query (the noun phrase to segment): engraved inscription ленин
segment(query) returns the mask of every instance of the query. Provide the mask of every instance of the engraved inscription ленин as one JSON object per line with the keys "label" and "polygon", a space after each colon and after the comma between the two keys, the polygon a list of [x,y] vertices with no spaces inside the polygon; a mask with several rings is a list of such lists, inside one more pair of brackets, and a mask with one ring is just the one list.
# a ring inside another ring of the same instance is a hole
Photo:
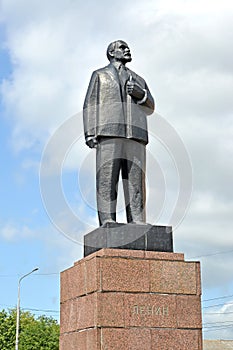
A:
{"label": "engraved inscription \u043b\u0435\u043d\u0438\u043d", "polygon": [[132,308],[132,315],[149,316],[168,316],[169,314],[169,310],[168,306],[147,305],[146,305],[134,305]]}

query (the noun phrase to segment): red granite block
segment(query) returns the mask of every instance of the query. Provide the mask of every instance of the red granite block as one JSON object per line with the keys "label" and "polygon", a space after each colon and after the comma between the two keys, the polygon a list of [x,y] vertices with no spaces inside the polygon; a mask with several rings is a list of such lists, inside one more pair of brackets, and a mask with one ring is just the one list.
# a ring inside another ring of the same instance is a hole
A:
{"label": "red granite block", "polygon": [[83,261],[83,260],[88,261],[86,260],[92,259],[96,257],[114,257],[137,258],[146,259],[165,260],[180,261],[184,261],[184,254],[182,253],[159,252],[151,251],[136,250],[126,249],[119,249],[103,248],[98,251],[93,253],[82,259],[81,260],[74,263],[76,265]]}
{"label": "red granite block", "polygon": [[60,294],[61,294],[60,298],[61,302],[63,302],[72,298],[85,294],[85,288],[84,269],[84,265],[82,264],[77,264],[79,265],[70,268],[62,272],[61,273],[61,290]]}
{"label": "red granite block", "polygon": [[[100,339],[98,335],[98,331],[95,327],[94,329],[90,328],[92,329],[87,329],[83,331],[76,332],[75,345],[74,349],[77,350],[101,350]],[[67,350],[71,350],[69,349],[67,348]]]}
{"label": "red granite block", "polygon": [[98,313],[97,304],[97,292],[89,295],[75,299],[69,300],[61,304],[61,311],[60,309],[61,317],[61,333],[70,332],[87,328],[95,326],[97,321],[97,311]]}
{"label": "red granite block", "polygon": [[100,288],[100,278],[99,259],[95,258],[90,259],[82,259],[72,267],[66,270],[61,273],[61,302],[87,294],[96,291]]}
{"label": "red granite block", "polygon": [[100,262],[98,258],[94,258],[92,259],[84,260],[83,264],[84,266],[85,285],[85,289],[86,293],[89,293],[94,292],[100,289]]}
{"label": "red granite block", "polygon": [[162,260],[180,261],[184,261],[184,254],[180,253],[175,253],[163,252],[145,251],[145,259]]}
{"label": "red granite block", "polygon": [[86,261],[92,259],[96,257],[115,257],[134,258],[139,258],[143,259],[145,256],[145,252],[142,250],[137,250],[123,249],[103,248],[93,253],[74,263],[74,265],[76,265],[83,261]]}
{"label": "red granite block", "polygon": [[201,288],[201,271],[200,262],[196,262],[196,271],[197,283],[196,281],[197,287],[197,295],[199,295],[199,297],[202,293]]}
{"label": "red granite block", "polygon": [[177,298],[177,324],[178,328],[201,328],[202,326],[201,311],[201,304],[200,297],[198,296],[186,296],[178,295]]}
{"label": "red granite block", "polygon": [[172,295],[164,295],[144,293],[138,294],[124,293],[125,307],[125,327],[161,327],[174,328],[177,326],[176,315],[176,296]]}
{"label": "red granite block", "polygon": [[143,250],[139,250],[121,249],[116,249],[104,248],[94,253],[95,255],[99,257],[115,257],[134,258],[141,258],[143,259],[145,254]]}
{"label": "red granite block", "polygon": [[82,331],[80,331],[61,335],[60,338],[59,349],[62,350],[101,350],[101,347],[99,335],[99,330],[95,328],[91,329],[93,328]]}
{"label": "red granite block", "polygon": [[96,325],[97,319],[97,311],[98,313],[97,304],[97,293],[94,293],[89,295],[76,299],[76,305],[77,319],[76,324],[77,330],[93,327]]}
{"label": "red granite block", "polygon": [[202,350],[202,339],[201,332],[196,330],[166,329],[125,328],[104,328],[100,329],[87,329],[82,331],[65,334],[60,336],[60,350]]}
{"label": "red granite block", "polygon": [[153,292],[177,294],[197,294],[196,275],[196,264],[187,262],[177,261],[150,261],[150,291]]}
{"label": "red granite block", "polygon": [[[86,340],[86,349],[84,348],[86,350],[101,350],[101,346],[100,331],[100,330],[96,328],[94,329],[88,329],[85,331],[87,335]],[[82,350],[82,348],[79,349]]]}
{"label": "red granite block", "polygon": [[98,297],[97,305],[98,309],[97,310],[97,326],[102,327],[124,327],[124,316],[125,312],[124,305],[124,297],[123,293],[113,293],[109,292],[111,293],[97,293],[97,299]]}
{"label": "red granite block", "polygon": [[70,300],[61,304],[60,313],[60,333],[71,332],[76,330],[77,328],[76,326],[77,322],[76,301],[74,300]]}
{"label": "red granite block", "polygon": [[101,290],[106,291],[116,291],[139,292],[149,292],[149,266],[148,261],[142,260],[119,258],[102,258],[100,263],[102,280],[101,281]]}
{"label": "red granite block", "polygon": [[202,350],[203,350],[203,342],[202,333],[202,329],[200,329],[199,332],[199,348],[197,349]]}
{"label": "red granite block", "polygon": [[102,345],[101,350],[151,350],[151,339],[150,330],[141,328],[140,329],[134,328],[129,329],[125,328],[102,328],[101,331],[101,343]]}
{"label": "red granite block", "polygon": [[[77,345],[75,348],[76,340],[76,334],[74,333],[70,333],[68,334],[64,334],[60,336],[59,345],[59,350],[75,350],[77,349]],[[83,350],[85,349],[84,347]],[[79,349],[81,350],[81,348]]]}
{"label": "red granite block", "polygon": [[196,330],[166,329],[151,329],[151,348],[141,348],[144,350],[202,350],[200,336],[201,338],[200,331]]}

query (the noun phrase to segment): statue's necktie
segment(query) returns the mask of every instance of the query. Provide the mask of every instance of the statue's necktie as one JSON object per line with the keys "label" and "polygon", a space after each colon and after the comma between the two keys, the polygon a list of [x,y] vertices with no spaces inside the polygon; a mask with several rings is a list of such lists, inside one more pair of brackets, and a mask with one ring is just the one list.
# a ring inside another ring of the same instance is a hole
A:
{"label": "statue's necktie", "polygon": [[129,78],[129,74],[127,69],[122,63],[119,68],[119,75],[122,86],[124,88],[126,83]]}

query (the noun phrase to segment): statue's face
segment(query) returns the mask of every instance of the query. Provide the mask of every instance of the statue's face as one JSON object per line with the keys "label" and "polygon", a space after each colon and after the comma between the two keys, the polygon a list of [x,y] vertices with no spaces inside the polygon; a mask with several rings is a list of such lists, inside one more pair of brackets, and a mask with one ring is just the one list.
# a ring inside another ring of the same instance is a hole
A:
{"label": "statue's face", "polygon": [[130,62],[132,60],[130,50],[127,44],[128,43],[126,43],[122,41],[118,41],[116,44],[115,49],[112,53],[115,59],[115,60],[120,61],[123,63]]}

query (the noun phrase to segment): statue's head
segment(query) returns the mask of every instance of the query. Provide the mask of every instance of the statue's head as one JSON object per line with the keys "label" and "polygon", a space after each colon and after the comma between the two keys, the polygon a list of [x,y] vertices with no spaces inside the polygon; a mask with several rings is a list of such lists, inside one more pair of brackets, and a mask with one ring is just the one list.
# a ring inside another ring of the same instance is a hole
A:
{"label": "statue's head", "polygon": [[121,40],[117,40],[109,44],[108,48],[107,49],[107,56],[110,62],[115,61],[119,61],[125,64],[126,63],[131,61],[132,60],[130,50],[127,43]]}

